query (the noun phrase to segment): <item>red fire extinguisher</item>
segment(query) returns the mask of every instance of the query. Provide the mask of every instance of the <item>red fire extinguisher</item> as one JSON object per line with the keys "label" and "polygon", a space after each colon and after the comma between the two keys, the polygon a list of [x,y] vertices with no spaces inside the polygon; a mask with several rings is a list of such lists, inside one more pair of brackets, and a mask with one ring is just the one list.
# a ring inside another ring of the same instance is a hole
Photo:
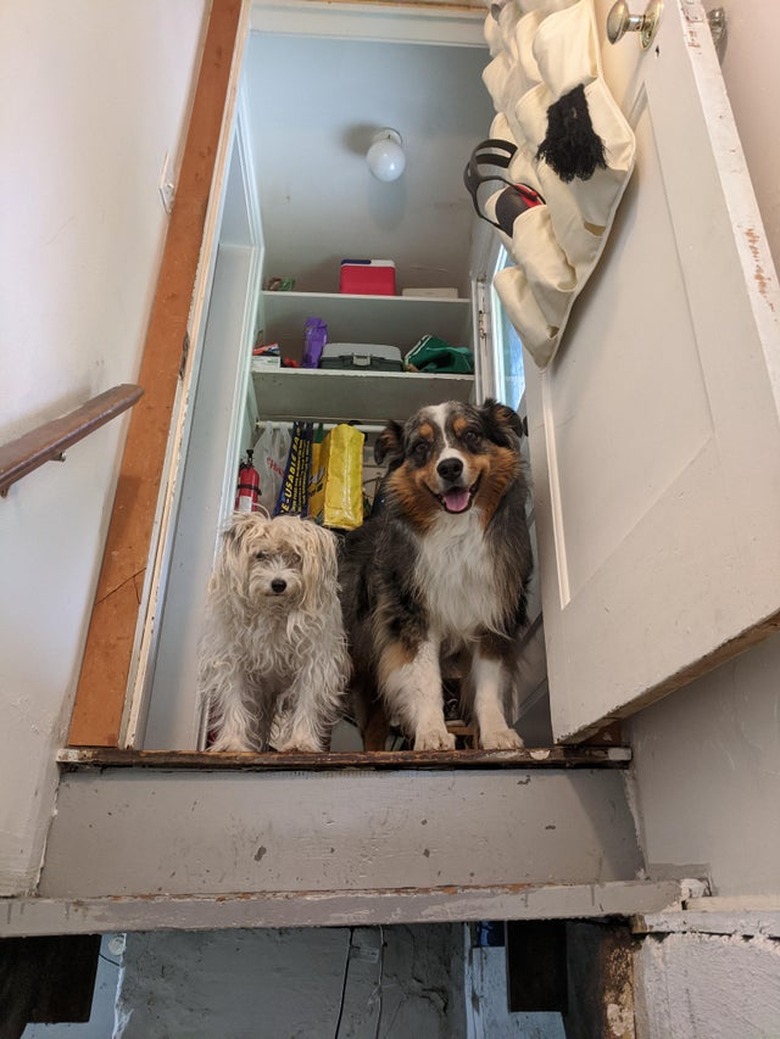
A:
{"label": "red fire extinguisher", "polygon": [[246,460],[241,462],[239,466],[238,481],[234,509],[240,512],[250,512],[255,511],[259,508],[260,486],[260,475],[253,465],[253,451],[248,448]]}

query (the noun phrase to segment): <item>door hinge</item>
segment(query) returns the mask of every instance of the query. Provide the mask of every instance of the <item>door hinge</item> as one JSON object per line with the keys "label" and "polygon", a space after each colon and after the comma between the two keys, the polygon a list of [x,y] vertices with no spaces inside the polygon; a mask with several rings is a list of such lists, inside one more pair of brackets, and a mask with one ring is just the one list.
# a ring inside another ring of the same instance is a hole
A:
{"label": "door hinge", "polygon": [[719,55],[725,42],[727,30],[727,19],[725,9],[721,7],[710,10],[707,14],[707,19],[715,48]]}
{"label": "door hinge", "polygon": [[486,283],[481,279],[476,282],[477,296],[477,307],[478,323],[477,330],[481,345],[486,345],[489,341],[491,330],[490,313],[488,307]]}

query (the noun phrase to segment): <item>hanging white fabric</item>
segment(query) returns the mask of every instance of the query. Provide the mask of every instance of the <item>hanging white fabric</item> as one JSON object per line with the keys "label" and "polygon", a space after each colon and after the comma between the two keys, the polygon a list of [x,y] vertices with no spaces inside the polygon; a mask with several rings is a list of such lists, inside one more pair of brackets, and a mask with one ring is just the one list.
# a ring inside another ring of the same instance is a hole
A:
{"label": "hanging white fabric", "polygon": [[[507,181],[528,186],[540,194],[546,203],[526,210],[513,221],[510,235],[499,232],[514,263],[497,274],[493,283],[506,312],[536,364],[543,369],[552,361],[559,347],[574,300],[584,286],[602,252],[634,164],[636,138],[603,80],[593,0],[510,0],[499,9],[494,3],[484,25],[491,58],[482,75],[497,112],[489,136],[509,141],[518,147],[507,170]],[[556,102],[568,100],[576,97],[589,120],[601,153],[595,167],[581,176],[562,173],[551,156],[550,142]],[[492,218],[500,190],[485,202],[485,213]]]}

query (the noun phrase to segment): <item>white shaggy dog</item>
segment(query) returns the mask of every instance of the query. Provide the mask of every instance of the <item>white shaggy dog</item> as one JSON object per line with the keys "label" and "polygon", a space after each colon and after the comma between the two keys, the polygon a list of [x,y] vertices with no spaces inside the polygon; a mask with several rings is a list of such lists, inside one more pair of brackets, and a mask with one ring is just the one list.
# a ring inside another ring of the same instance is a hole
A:
{"label": "white shaggy dog", "polygon": [[235,513],[222,538],[222,546],[209,587],[206,628],[201,642],[198,681],[201,700],[208,712],[209,725],[214,735],[212,751],[262,751],[272,744],[278,751],[319,751],[324,749],[348,680],[349,664],[338,592],[335,534],[295,515],[269,518],[265,513]]}

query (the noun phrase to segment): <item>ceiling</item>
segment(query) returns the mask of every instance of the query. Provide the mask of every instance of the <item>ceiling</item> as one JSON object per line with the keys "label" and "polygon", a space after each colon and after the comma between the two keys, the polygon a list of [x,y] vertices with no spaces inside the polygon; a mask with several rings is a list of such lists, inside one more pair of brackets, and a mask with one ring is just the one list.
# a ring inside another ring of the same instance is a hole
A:
{"label": "ceiling", "polygon": [[[400,288],[454,286],[467,294],[469,245],[475,215],[462,182],[463,168],[475,143],[487,136],[494,111],[480,76],[489,56],[482,46],[435,45],[256,32],[250,34],[246,78],[253,152],[266,248],[265,276],[294,276],[299,291],[338,291],[339,261],[346,257],[369,257],[395,260]],[[364,157],[374,131],[386,126],[397,129],[403,138],[408,164],[401,179],[388,185],[371,178]]]}

